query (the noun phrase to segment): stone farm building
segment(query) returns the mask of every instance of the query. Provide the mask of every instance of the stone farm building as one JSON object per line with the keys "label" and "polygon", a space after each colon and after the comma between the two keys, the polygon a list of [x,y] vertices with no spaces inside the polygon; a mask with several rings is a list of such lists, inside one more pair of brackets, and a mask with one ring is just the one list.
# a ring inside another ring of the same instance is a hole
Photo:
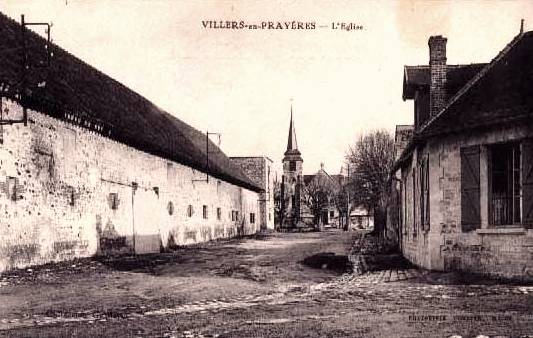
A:
{"label": "stone farm building", "polygon": [[21,92],[23,61],[21,25],[0,13],[0,92],[2,120],[23,120],[26,109],[27,123],[6,124],[0,127],[0,271],[13,268],[111,252],[131,252],[140,253],[159,252],[162,248],[257,232],[262,188],[251,180],[202,133],[157,107],[149,101],[55,45],[49,45],[51,60],[48,66],[40,67],[46,60],[45,40],[30,31],[25,31],[27,69],[23,96]]}
{"label": "stone farm building", "polygon": [[260,215],[259,223],[261,230],[274,229],[274,198],[273,194],[274,184],[274,175],[272,167],[273,161],[267,157],[261,156],[255,156],[251,157],[230,157],[231,161],[241,169],[257,186],[261,187],[262,190],[259,201]]}
{"label": "stone farm building", "polygon": [[[398,231],[401,249],[406,257],[417,265],[434,270],[456,270],[508,278],[533,279],[533,102],[533,101],[533,32],[519,33],[489,64],[446,65],[446,37],[432,36],[429,40],[429,65],[405,66],[403,82],[403,100],[414,100],[414,132],[409,142],[398,142],[402,154],[395,165],[395,184],[399,192]],[[401,127],[400,133],[411,133],[408,127]]]}

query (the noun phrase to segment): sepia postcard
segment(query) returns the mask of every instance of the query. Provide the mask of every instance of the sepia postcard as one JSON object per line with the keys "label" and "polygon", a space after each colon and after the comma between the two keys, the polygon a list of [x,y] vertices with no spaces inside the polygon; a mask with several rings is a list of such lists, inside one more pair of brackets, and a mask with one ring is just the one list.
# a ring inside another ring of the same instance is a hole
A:
{"label": "sepia postcard", "polygon": [[0,337],[433,337],[460,338],[533,337],[533,2],[524,0],[404,1],[113,0],[1,0],[0,5]]}

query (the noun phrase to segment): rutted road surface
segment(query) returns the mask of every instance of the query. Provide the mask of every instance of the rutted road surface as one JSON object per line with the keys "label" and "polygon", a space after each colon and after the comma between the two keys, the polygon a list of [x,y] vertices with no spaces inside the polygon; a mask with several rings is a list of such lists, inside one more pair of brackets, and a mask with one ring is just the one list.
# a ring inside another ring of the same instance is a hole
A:
{"label": "rutted road surface", "polygon": [[359,275],[352,274],[346,263],[351,249],[359,243],[360,233],[328,231],[320,233],[291,233],[260,235],[251,238],[216,242],[157,255],[86,260],[32,268],[0,276],[0,336],[18,337],[60,336],[171,337],[447,337],[454,335],[465,337],[488,336],[533,336],[533,287],[474,280],[467,281],[469,285],[458,285],[457,275],[430,273],[403,266]]}

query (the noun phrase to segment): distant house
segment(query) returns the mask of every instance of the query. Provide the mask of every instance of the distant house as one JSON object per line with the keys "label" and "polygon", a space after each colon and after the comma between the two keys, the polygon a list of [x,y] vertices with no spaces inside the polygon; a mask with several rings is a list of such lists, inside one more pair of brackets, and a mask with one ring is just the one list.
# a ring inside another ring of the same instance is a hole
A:
{"label": "distant house", "polygon": [[[341,174],[331,175],[326,172],[322,163],[321,167],[316,174],[308,175],[304,175],[304,185],[303,190],[305,194],[309,188],[315,185],[320,185],[327,186],[332,190],[333,194],[329,196],[327,200],[321,208],[319,220],[319,225],[341,228],[346,224],[346,216],[341,213],[339,209],[346,210],[345,208],[341,208],[337,205],[340,201],[336,200],[337,195],[339,191],[347,182],[347,177]],[[362,206],[353,206],[353,199],[350,203],[350,216],[349,229],[363,229],[368,230],[373,229],[374,224],[373,213]],[[313,221],[316,222],[313,218],[313,214],[308,205],[304,205],[304,215],[306,215],[307,222]],[[349,201],[342,201],[344,203]]]}
{"label": "distant house", "polygon": [[373,213],[365,208],[361,206],[354,208],[350,213],[350,228],[355,229],[372,230],[374,227],[374,222]]}
{"label": "distant house", "polygon": [[407,146],[413,137],[414,127],[413,125],[397,125],[395,132],[395,137],[394,150],[395,160],[398,160],[402,154],[403,151]]}
{"label": "distant house", "polygon": [[397,129],[397,147],[402,152],[394,165],[393,186],[398,194],[395,217],[391,217],[396,224],[401,250],[408,259],[419,266],[435,270],[457,270],[512,278],[533,279],[533,261],[531,257],[533,243],[533,94],[533,32],[520,32],[489,64],[446,65],[446,37],[432,36],[429,40],[429,65],[404,67],[403,100],[414,100],[414,132],[408,143],[403,142],[404,127]]}
{"label": "distant house", "polygon": [[305,195],[309,195],[314,186],[317,190],[321,188],[330,190],[331,194],[325,197],[322,205],[320,205],[320,209],[318,219],[311,209],[308,197],[306,200],[306,204],[304,207],[304,215],[306,215],[307,223],[317,223],[324,226],[329,226],[338,227],[340,223],[339,211],[335,203],[335,195],[340,188],[342,181],[345,178],[341,175],[329,175],[324,169],[324,165],[321,163],[321,167],[316,174],[308,175],[303,175],[304,186],[303,190]]}
{"label": "distant house", "polygon": [[[30,265],[110,253],[145,253],[156,252],[169,247],[252,233],[259,231],[260,200],[264,197],[263,188],[248,177],[204,134],[159,108],[153,103],[54,44],[46,47],[46,41],[31,31],[23,31],[21,25],[0,13],[0,206],[0,271]],[[47,65],[47,53],[52,58]]]}

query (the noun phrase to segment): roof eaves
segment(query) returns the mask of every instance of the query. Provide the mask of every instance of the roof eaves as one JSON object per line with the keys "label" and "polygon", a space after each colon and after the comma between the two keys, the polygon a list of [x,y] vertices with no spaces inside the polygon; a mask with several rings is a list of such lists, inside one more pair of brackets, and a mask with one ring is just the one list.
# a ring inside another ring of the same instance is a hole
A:
{"label": "roof eaves", "polygon": [[[262,188],[253,183],[244,175],[241,177],[229,168],[218,167],[217,173],[205,168],[191,158],[178,156],[170,151],[156,147],[152,145],[147,146],[142,143],[131,143],[131,135],[123,134],[118,129],[118,133],[109,134],[104,136],[138,150],[143,152],[185,165],[217,178],[244,188],[259,192]],[[114,90],[121,91],[123,97],[127,96],[132,100],[136,100],[144,105],[153,106],[153,110],[150,110],[150,114],[158,114],[163,115],[162,119],[156,121],[162,122],[164,118],[170,118],[184,124],[183,121],[159,108],[152,102],[131,89],[119,81],[113,78],[87,63],[60,46],[52,43],[50,47],[57,59],[62,61],[67,67],[76,66],[72,69],[68,68],[69,72],[82,70],[103,83],[110,83]],[[16,27],[21,24],[0,12],[0,20],[8,27]],[[28,38],[35,40],[37,44],[44,43],[42,37],[32,30],[28,30]],[[102,119],[93,115],[89,110],[82,109],[81,113],[87,114],[92,119],[112,125],[112,121]],[[52,104],[57,105],[61,104],[61,109],[67,111],[75,111],[75,108],[69,107],[69,103],[61,103],[53,102]],[[55,118],[62,119],[62,117],[55,116],[49,106],[41,112]],[[182,131],[174,128],[171,130],[183,136]],[[83,97],[78,95],[77,99],[83,102]],[[41,108],[33,107],[35,109],[41,111]],[[201,155],[201,150],[196,153]],[[124,129],[128,126],[121,126]],[[75,96],[79,93],[74,92]]]}
{"label": "roof eaves", "polygon": [[419,87],[422,85],[418,83],[410,83],[411,80],[409,76],[409,70],[424,70],[429,68],[429,66],[425,65],[418,65],[414,66],[404,65],[404,78],[403,85],[402,98],[404,102],[408,99],[413,99],[414,97],[414,93],[409,94],[406,90],[408,86],[414,86]]}
{"label": "roof eaves", "polygon": [[407,160],[411,157],[413,151],[417,145],[418,145],[425,140],[417,134],[415,134],[411,139],[400,155],[400,157],[394,163],[391,170],[391,174],[395,173],[403,164]]}

